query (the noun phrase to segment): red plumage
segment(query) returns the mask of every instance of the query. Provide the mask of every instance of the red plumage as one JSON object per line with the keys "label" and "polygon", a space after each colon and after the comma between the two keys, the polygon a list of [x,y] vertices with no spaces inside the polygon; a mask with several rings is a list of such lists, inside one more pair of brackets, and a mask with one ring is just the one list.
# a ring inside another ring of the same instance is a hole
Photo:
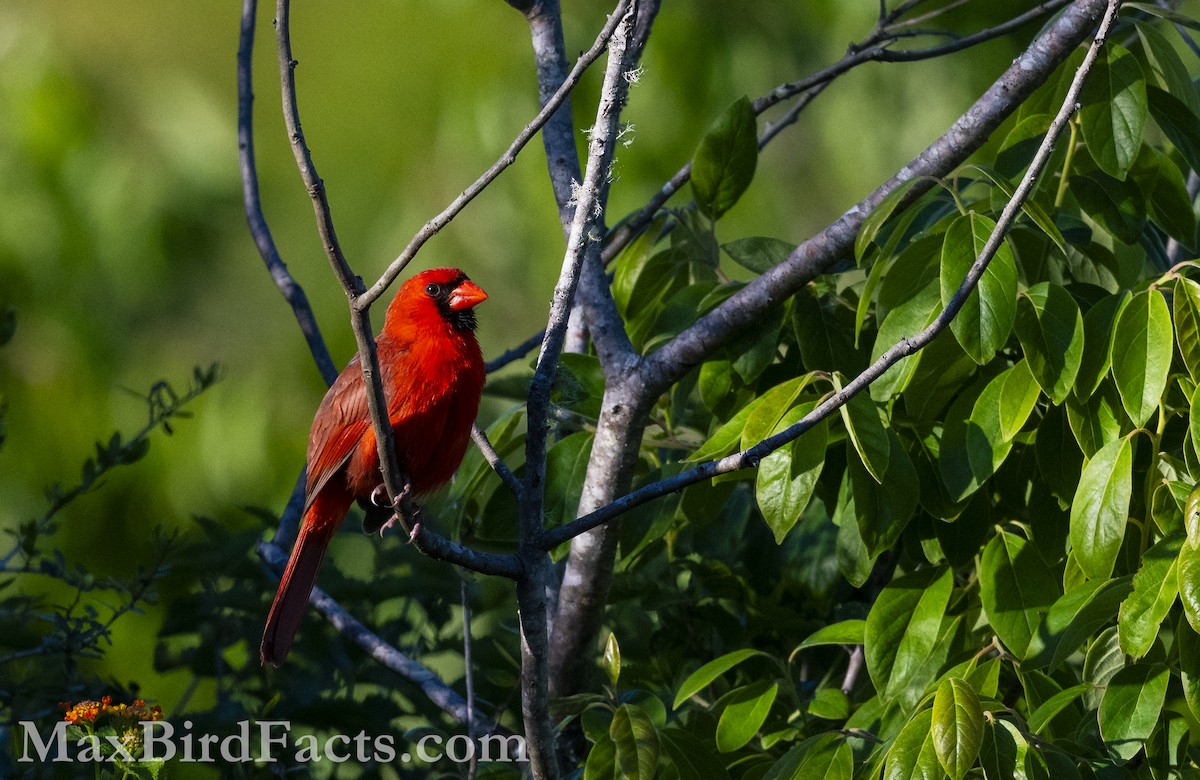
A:
{"label": "red plumage", "polygon": [[[405,281],[389,306],[376,348],[398,462],[416,496],[431,493],[450,479],[466,452],[486,376],[482,356],[476,337],[473,307],[488,297],[456,267],[427,270]],[[310,433],[307,457],[306,507],[298,536],[268,616],[260,647],[260,661],[277,666],[285,659],[304,612],[325,550],[355,500],[368,500],[381,481],[380,464],[357,356],[342,372],[319,405]]]}

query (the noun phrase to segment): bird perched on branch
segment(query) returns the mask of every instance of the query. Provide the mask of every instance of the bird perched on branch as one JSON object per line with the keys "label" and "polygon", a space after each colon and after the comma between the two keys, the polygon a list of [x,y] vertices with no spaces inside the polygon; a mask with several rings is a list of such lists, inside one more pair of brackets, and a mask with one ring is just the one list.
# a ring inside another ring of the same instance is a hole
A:
{"label": "bird perched on branch", "polygon": [[[476,334],[475,306],[487,299],[486,293],[457,268],[437,268],[422,272],[404,282],[389,306],[376,348],[399,467],[408,478],[408,490],[417,495],[428,494],[449,481],[464,456],[480,402],[486,372]],[[260,646],[260,662],[278,666],[286,657],[306,607],[324,552],[354,501],[378,505],[382,496],[380,462],[359,360],[356,356],[339,376],[322,401],[312,423],[307,454],[306,506],[296,541],[268,616]]]}

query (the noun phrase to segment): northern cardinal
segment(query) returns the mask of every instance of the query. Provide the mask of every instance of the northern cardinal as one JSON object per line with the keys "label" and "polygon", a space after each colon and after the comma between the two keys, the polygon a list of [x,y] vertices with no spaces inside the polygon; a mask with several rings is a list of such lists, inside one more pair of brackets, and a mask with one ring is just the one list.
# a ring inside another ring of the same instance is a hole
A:
{"label": "northern cardinal", "polygon": [[[398,462],[414,495],[429,494],[449,480],[464,456],[480,402],[486,371],[475,334],[476,322],[474,307],[488,296],[457,268],[437,268],[422,272],[404,282],[389,306],[376,348]],[[306,507],[295,544],[269,613],[260,646],[260,662],[278,666],[286,657],[302,617],[327,547],[355,499],[368,506],[380,496],[381,476],[376,441],[369,415],[361,370],[356,356],[339,376],[322,401],[312,423],[307,454]]]}

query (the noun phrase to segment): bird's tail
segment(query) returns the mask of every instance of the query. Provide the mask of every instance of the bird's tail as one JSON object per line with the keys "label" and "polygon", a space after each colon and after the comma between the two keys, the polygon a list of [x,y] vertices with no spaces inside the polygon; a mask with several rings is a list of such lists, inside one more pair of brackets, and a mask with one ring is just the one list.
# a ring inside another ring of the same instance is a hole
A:
{"label": "bird's tail", "polygon": [[321,491],[309,508],[301,524],[298,536],[268,615],[260,645],[260,663],[279,666],[286,658],[304,613],[328,544],[340,525],[348,508],[349,500],[347,496],[342,506],[330,506],[334,503],[342,504],[338,496],[326,496],[330,491]]}

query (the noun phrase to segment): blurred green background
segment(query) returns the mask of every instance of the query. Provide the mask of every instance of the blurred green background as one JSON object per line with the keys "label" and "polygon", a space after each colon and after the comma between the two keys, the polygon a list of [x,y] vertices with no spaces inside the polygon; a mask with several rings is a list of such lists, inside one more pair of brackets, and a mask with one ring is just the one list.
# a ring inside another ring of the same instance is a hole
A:
{"label": "blurred green background", "polygon": [[[44,486],[72,482],[95,440],[142,426],[146,408],[137,395],[162,378],[184,387],[194,365],[221,362],[225,380],[198,401],[170,439],[157,435],[148,457],[68,508],[58,538],[69,557],[100,573],[120,574],[148,558],[155,525],[195,534],[192,515],[208,515],[235,529],[259,526],[246,505],[281,511],[303,460],[309,421],[324,389],[291,314],[263,267],[245,224],[237,166],[235,68],[240,2],[160,3],[143,0],[62,3],[4,0],[0,12],[0,303],[17,309],[17,336],[0,354],[0,391],[8,399],[8,443],[0,453],[0,529],[42,513]],[[377,277],[417,230],[495,160],[537,108],[527,23],[502,0],[365,0],[343,2],[296,3],[292,26],[302,120],[349,261],[368,282]],[[794,0],[665,2],[627,112],[633,141],[618,152],[611,212],[615,217],[638,207],[687,160],[709,121],[737,96],[757,96],[834,61],[874,24],[877,0]],[[864,67],[837,82],[764,155],[754,187],[721,226],[725,239],[764,234],[798,242],[863,196],[947,127],[1018,52],[1039,25],[957,56],[925,63]],[[564,245],[537,140],[510,169],[420,254],[414,267],[461,264],[492,296],[480,314],[484,354],[492,357],[541,327]],[[282,126],[271,4],[260,9],[255,60],[257,148],[265,212],[283,257],[306,290],[339,366],[353,353],[345,300],[328,267]],[[170,715],[187,676],[155,674],[152,661],[160,612],[122,619],[100,674],[125,682],[133,680]],[[968,33],[1033,6],[1033,2],[971,2],[938,23]],[[588,48],[609,4],[565,1],[568,52]],[[589,127],[600,70],[585,81],[573,103],[579,127]],[[510,402],[491,400],[483,413],[492,418]]]}

